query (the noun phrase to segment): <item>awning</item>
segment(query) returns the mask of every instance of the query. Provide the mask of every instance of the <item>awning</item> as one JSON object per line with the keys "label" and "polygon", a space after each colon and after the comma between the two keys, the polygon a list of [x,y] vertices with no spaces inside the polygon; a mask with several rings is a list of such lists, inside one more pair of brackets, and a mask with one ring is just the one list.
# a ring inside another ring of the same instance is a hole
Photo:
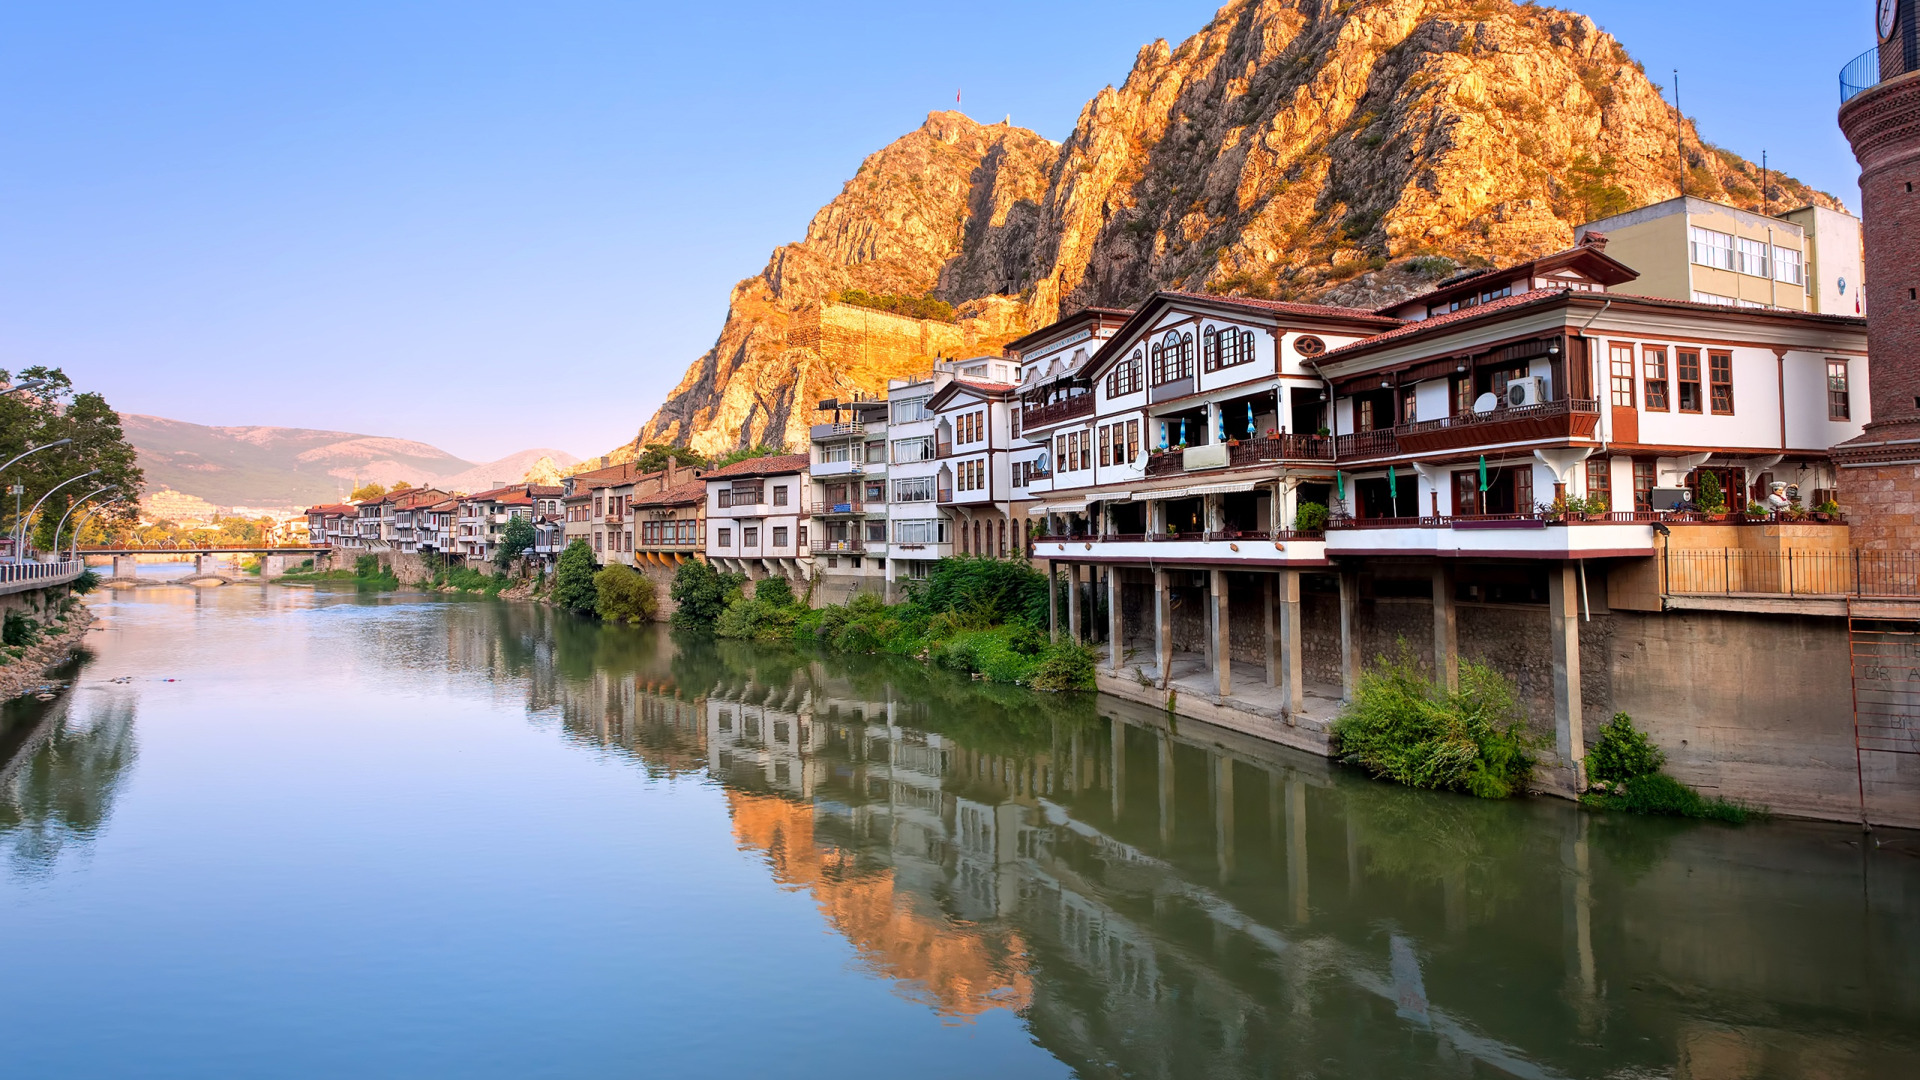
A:
{"label": "awning", "polygon": [[1255,480],[1238,481],[1197,486],[1186,489],[1186,493],[1190,496],[1212,494],[1238,493],[1252,491],[1261,483]]}
{"label": "awning", "polygon": [[1183,498],[1191,494],[1193,489],[1185,488],[1170,488],[1139,492],[1133,492],[1134,501],[1147,500],[1163,500]]}
{"label": "awning", "polygon": [[1086,512],[1087,504],[1084,499],[1073,503],[1054,503],[1029,509],[1029,514],[1064,514]]}

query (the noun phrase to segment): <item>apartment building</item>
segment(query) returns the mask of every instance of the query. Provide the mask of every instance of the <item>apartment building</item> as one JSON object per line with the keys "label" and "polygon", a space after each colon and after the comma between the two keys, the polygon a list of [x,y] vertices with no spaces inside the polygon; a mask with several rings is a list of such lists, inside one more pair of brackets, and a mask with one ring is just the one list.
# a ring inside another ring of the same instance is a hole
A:
{"label": "apartment building", "polygon": [[1637,278],[1612,285],[1617,292],[1733,307],[1769,308],[1853,316],[1863,315],[1863,244],[1860,220],[1842,212],[1809,205],[1772,217],[1700,198],[1680,197],[1581,225],[1576,231],[1576,243],[1598,234],[1609,241],[1608,253],[1637,273]]}
{"label": "apartment building", "polygon": [[753,457],[706,473],[702,478],[706,488],[706,524],[705,551],[707,560],[721,570],[742,573],[753,579],[777,575],[805,581],[811,570],[811,517],[807,501],[810,454],[802,453]]}
{"label": "apartment building", "polygon": [[[888,488],[889,556],[885,572],[890,594],[900,579],[924,577],[934,560],[975,551],[974,532],[979,531],[981,552],[985,553],[987,521],[992,520],[997,550],[999,530],[1004,522],[1012,547],[1017,524],[1009,519],[1025,502],[1014,498],[1011,469],[1016,454],[1024,461],[1037,456],[1037,449],[1014,445],[1012,412],[1019,364],[1008,357],[986,357],[936,362],[925,376],[888,381]],[[957,544],[959,520],[966,521],[968,532],[964,546]]]}
{"label": "apartment building", "polygon": [[350,503],[317,505],[306,509],[309,543],[324,544],[337,548],[346,549],[360,546],[356,522],[359,515],[358,506]]}
{"label": "apartment building", "polygon": [[811,551],[821,602],[843,602],[859,591],[884,592],[888,549],[888,406],[885,400],[857,397],[819,402],[820,409],[834,412],[832,422],[813,425],[810,433]]}
{"label": "apartment building", "polygon": [[647,550],[638,518],[639,503],[698,481],[704,470],[669,461],[665,469],[642,473],[636,463],[624,463],[567,476],[562,481],[563,541],[583,540],[591,545],[597,562],[603,565],[614,563],[632,566],[648,560],[637,557],[640,551]]}
{"label": "apartment building", "polygon": [[699,470],[679,470],[677,475],[694,477],[676,486],[633,496],[631,505],[634,533],[634,561],[637,566],[650,565],[672,567],[701,556],[704,544],[704,515],[706,503],[706,485]]}
{"label": "apartment building", "polygon": [[545,518],[557,518],[561,511],[563,492],[561,487],[522,483],[500,487],[461,498],[454,528],[454,540],[457,552],[473,564],[490,565],[503,539],[507,523],[517,517],[533,523]]}

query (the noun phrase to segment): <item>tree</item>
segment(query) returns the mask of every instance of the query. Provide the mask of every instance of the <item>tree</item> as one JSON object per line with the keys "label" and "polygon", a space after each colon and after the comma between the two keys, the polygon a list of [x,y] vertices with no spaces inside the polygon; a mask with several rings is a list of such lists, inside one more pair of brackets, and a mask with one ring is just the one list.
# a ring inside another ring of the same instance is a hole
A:
{"label": "tree", "polygon": [[636,460],[636,468],[642,472],[656,472],[664,470],[671,461],[683,466],[702,468],[709,464],[706,456],[689,447],[655,443],[646,445]]}
{"label": "tree", "polygon": [[634,569],[617,563],[608,565],[596,574],[593,581],[597,593],[596,612],[603,621],[635,624],[652,620],[657,613],[658,607],[656,587],[651,579]]}
{"label": "tree", "polygon": [[746,580],[742,574],[717,572],[705,562],[695,560],[681,564],[668,593],[678,606],[671,619],[674,629],[712,630],[730,602],[740,596]]}
{"label": "tree", "polygon": [[[20,371],[20,378],[46,381],[37,391],[0,396],[0,461],[8,460],[29,449],[67,438],[71,442],[32,455],[12,465],[2,483],[22,485],[26,490],[20,499],[23,512],[51,491],[32,524],[33,540],[44,550],[52,546],[54,530],[76,501],[98,487],[112,486],[89,502],[96,521],[111,528],[131,528],[137,522],[144,475],[137,462],[137,453],[125,437],[118,415],[98,392],[74,393],[71,381],[60,369],[37,366]],[[0,369],[0,382],[12,382],[12,375]],[[61,486],[62,482],[89,472],[94,474]],[[62,547],[70,541],[69,531],[60,537]]]}
{"label": "tree", "polygon": [[580,613],[594,613],[597,605],[597,592],[595,582],[595,564],[591,548],[583,538],[573,542],[565,549],[558,560],[552,597],[554,603],[568,610]]}
{"label": "tree", "polygon": [[505,526],[502,539],[494,557],[495,565],[504,572],[513,560],[532,548],[536,541],[536,528],[529,519],[517,516],[511,516]]}
{"label": "tree", "polygon": [[388,489],[377,482],[371,482],[365,485],[354,488],[349,495],[349,501],[358,502],[379,497],[387,493]]}
{"label": "tree", "polygon": [[713,467],[719,468],[746,460],[787,453],[784,444],[772,445],[762,443],[748,448],[736,449],[712,461]]}

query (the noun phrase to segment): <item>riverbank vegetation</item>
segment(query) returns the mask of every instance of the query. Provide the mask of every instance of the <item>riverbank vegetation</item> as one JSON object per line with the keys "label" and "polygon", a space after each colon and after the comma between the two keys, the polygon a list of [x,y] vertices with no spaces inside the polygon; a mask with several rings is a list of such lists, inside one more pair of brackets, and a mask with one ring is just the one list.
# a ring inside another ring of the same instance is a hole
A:
{"label": "riverbank vegetation", "polygon": [[1024,562],[964,556],[938,561],[926,579],[906,581],[907,599],[891,606],[872,594],[862,593],[845,604],[812,608],[785,579],[771,578],[755,583],[749,597],[744,578],[694,562],[681,566],[670,594],[679,605],[673,621],[681,629],[709,628],[725,639],[811,644],[838,652],[897,656],[917,659],[993,682],[1047,690],[1093,690],[1095,661],[1091,647],[1047,640],[1047,579]]}
{"label": "riverbank vegetation", "polygon": [[291,583],[330,581],[352,582],[371,588],[390,590],[398,589],[401,583],[391,569],[382,566],[376,555],[362,555],[357,558],[353,569],[316,570],[312,560],[304,561],[301,566],[288,571],[276,580]]}
{"label": "riverbank vegetation", "polygon": [[1352,703],[1335,722],[1331,732],[1335,757],[1379,777],[1412,787],[1463,792],[1483,798],[1505,798],[1524,789],[1533,769],[1536,741],[1527,729],[1513,683],[1487,666],[1473,661],[1461,661],[1457,690],[1447,690],[1429,677],[1404,641],[1394,655],[1380,657],[1361,672]]}
{"label": "riverbank vegetation", "polygon": [[1591,789],[1580,798],[1584,806],[1641,814],[1715,820],[1738,824],[1768,816],[1765,808],[1722,798],[1705,796],[1662,771],[1666,755],[1632,724],[1631,717],[1622,712],[1602,727],[1599,739],[1587,755],[1586,764]]}

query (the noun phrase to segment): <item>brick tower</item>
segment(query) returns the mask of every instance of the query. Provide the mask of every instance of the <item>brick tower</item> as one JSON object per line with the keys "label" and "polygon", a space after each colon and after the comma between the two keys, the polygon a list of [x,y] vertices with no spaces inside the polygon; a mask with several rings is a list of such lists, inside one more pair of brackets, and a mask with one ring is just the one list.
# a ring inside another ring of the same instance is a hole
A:
{"label": "brick tower", "polygon": [[1862,168],[1860,181],[1864,229],[1866,307],[1869,341],[1870,420],[1860,436],[1834,448],[1843,506],[1848,513],[1855,541],[1866,550],[1920,549],[1920,0],[1897,0],[1892,27],[1885,26],[1878,2],[1862,5],[1873,10],[1879,47],[1847,67],[1841,79],[1844,100],[1838,120]]}

